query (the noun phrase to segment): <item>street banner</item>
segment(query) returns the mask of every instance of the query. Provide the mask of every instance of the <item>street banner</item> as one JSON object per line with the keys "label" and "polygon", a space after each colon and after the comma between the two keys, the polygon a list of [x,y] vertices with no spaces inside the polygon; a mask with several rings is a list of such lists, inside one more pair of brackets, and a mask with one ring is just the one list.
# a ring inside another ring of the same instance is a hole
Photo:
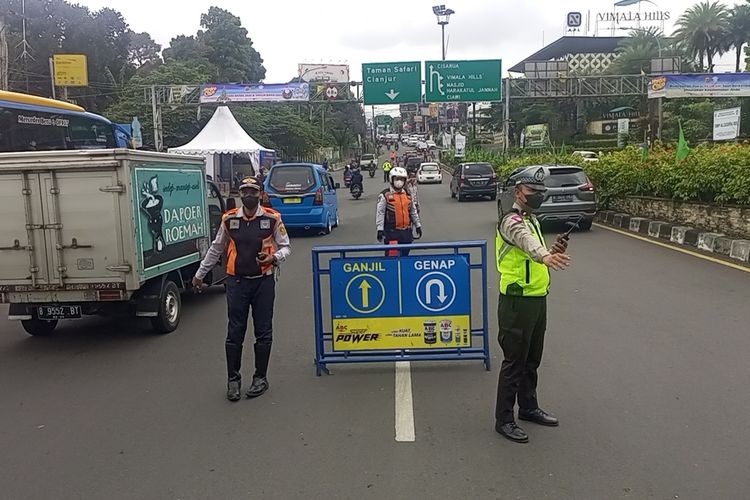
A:
{"label": "street banner", "polygon": [[744,73],[723,73],[721,74],[697,74],[665,75],[653,77],[649,80],[648,93],[648,99],[659,98],[711,97],[750,97],[750,74]]}
{"label": "street banner", "polygon": [[257,84],[210,84],[201,86],[200,103],[251,102],[309,102],[309,85],[304,83],[269,84],[259,83]]}
{"label": "street banner", "polygon": [[740,126],[741,108],[739,107],[720,110],[716,110],[714,113],[713,136],[714,141],[730,140],[735,139],[739,136]]}
{"label": "street banner", "polygon": [[463,158],[465,155],[466,137],[458,132],[455,136],[455,157],[459,158]]}
{"label": "street banner", "polygon": [[344,64],[314,64],[300,63],[298,66],[298,75],[301,80],[305,82],[345,83],[350,81],[349,72],[349,66]]}

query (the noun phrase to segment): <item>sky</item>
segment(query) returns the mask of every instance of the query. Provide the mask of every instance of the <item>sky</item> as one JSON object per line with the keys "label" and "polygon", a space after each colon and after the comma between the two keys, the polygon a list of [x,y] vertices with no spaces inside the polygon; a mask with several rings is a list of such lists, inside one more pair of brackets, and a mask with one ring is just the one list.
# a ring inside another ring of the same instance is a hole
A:
{"label": "sky", "polygon": [[[192,35],[199,29],[200,15],[214,4],[239,16],[265,62],[267,83],[285,82],[297,75],[297,63],[349,63],[352,78],[360,80],[362,62],[422,61],[441,58],[441,33],[431,8],[437,0],[333,0],[321,1],[299,0],[212,0],[206,1],[184,0],[75,0],[95,10],[107,6],[119,10],[134,31],[146,31],[165,48],[171,38],[181,34]],[[447,59],[503,59],[504,68],[510,67],[564,34],[567,12],[574,11],[597,13],[613,10],[613,0],[535,0],[439,0],[455,12],[446,29]],[[644,2],[642,10],[667,10],[672,14],[665,31],[671,35],[674,19],[698,0],[652,0],[657,6]],[[733,70],[732,56],[723,58],[716,71]],[[724,0],[730,6],[741,2]],[[602,30],[600,36],[609,36],[610,32]]]}

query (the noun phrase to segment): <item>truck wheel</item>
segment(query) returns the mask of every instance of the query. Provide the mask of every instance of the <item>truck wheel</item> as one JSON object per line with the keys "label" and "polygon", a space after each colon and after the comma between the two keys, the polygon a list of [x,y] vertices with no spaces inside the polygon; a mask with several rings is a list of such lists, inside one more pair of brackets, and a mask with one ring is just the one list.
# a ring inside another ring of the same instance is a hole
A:
{"label": "truck wheel", "polygon": [[47,336],[53,333],[59,321],[45,321],[35,318],[30,320],[21,320],[22,326],[27,333],[34,336]]}
{"label": "truck wheel", "polygon": [[181,314],[181,297],[176,284],[170,280],[166,280],[163,285],[159,300],[159,305],[158,316],[151,318],[152,328],[159,333],[171,333],[178,327]]}

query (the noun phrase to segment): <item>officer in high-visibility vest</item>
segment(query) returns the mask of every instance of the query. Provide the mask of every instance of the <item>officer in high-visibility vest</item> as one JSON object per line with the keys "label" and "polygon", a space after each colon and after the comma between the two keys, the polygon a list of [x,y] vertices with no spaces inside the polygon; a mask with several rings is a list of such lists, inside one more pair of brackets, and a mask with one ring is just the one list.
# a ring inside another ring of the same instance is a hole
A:
{"label": "officer in high-visibility vest", "polygon": [[515,423],[514,408],[517,399],[519,408],[518,415],[520,419],[548,426],[558,426],[558,419],[539,408],[536,391],[538,378],[537,370],[541,362],[547,315],[546,298],[549,290],[550,276],[548,268],[562,270],[569,266],[570,258],[567,254],[567,239],[559,237],[549,251],[546,246],[539,222],[532,212],[540,207],[544,199],[546,173],[544,167],[528,167],[513,176],[508,180],[515,183],[515,200],[512,210],[502,218],[497,227],[496,242],[497,267],[500,274],[498,315],[499,329],[498,337],[504,356],[499,376],[495,416],[497,432],[514,442],[528,442],[528,434]]}
{"label": "officer in high-visibility vest", "polygon": [[[418,237],[422,237],[422,226],[415,204],[406,188],[407,174],[406,170],[397,166],[390,171],[390,187],[379,194],[376,210],[376,219],[377,239],[382,242],[389,243],[394,242],[398,244],[408,244],[413,242],[412,227],[415,227]],[[401,255],[408,255],[408,251],[404,250]]]}
{"label": "officer in high-visibility vest", "polygon": [[268,390],[267,372],[272,346],[272,328],[275,293],[275,267],[291,254],[290,240],[279,213],[260,204],[262,186],[254,176],[242,179],[239,189],[243,206],[228,211],[224,215],[216,237],[201,264],[192,282],[194,289],[200,292],[205,277],[226,251],[227,255],[226,268],[227,272],[226,289],[228,316],[228,331],[225,345],[228,377],[227,400],[236,401],[240,399],[240,371],[243,347],[250,309],[252,313],[255,342],[255,372],[250,386],[246,392],[248,398],[258,397]]}
{"label": "officer in high-visibility vest", "polygon": [[392,163],[387,160],[383,163],[382,167],[384,174],[384,182],[388,182],[389,180],[389,174],[391,170],[393,167]]}

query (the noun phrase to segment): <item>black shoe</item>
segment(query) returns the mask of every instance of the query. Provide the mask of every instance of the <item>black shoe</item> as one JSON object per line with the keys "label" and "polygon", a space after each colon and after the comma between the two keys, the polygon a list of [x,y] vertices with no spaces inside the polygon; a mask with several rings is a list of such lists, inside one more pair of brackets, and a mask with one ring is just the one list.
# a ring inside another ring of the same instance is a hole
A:
{"label": "black shoe", "polygon": [[519,419],[532,422],[541,425],[554,427],[559,425],[558,419],[554,416],[545,412],[544,410],[539,408],[532,410],[519,410],[518,415]]}
{"label": "black shoe", "polygon": [[260,396],[264,393],[269,389],[269,384],[266,377],[257,377],[253,377],[252,383],[250,387],[246,392],[246,398],[254,398]]}
{"label": "black shoe", "polygon": [[529,438],[525,431],[521,427],[517,426],[515,422],[510,422],[502,424],[498,422],[495,427],[496,431],[508,439],[515,442],[524,443],[528,442]]}
{"label": "black shoe", "polygon": [[234,402],[241,399],[240,381],[229,381],[227,388],[227,399]]}

